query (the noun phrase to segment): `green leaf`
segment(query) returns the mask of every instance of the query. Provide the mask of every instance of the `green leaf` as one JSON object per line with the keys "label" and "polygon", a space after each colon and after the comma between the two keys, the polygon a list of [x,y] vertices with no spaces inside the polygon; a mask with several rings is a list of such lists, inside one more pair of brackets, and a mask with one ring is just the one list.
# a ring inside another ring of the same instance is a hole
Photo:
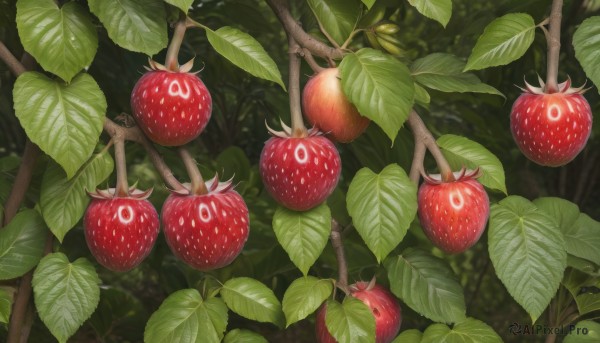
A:
{"label": "green leaf", "polygon": [[0,280],[12,279],[21,276],[36,266],[42,257],[46,238],[46,227],[44,221],[37,211],[33,210],[24,210],[16,215],[5,227],[0,230]]}
{"label": "green leaf", "polygon": [[14,291],[10,288],[6,288],[0,287],[0,323],[5,323],[6,325],[9,321],[12,307]]}
{"label": "green leaf", "polygon": [[371,9],[371,8],[374,4],[377,1],[375,0],[361,0],[363,4],[368,8],[366,9]]}
{"label": "green leaf", "polygon": [[600,324],[596,322],[589,320],[585,320],[577,323],[570,333],[567,335],[563,341],[563,343],[596,343],[600,341]]}
{"label": "green leaf", "polygon": [[367,168],[363,168],[357,172],[349,187],[347,195],[347,207],[357,231],[380,263],[403,239],[417,212],[417,187],[409,178],[401,167],[395,164],[391,164],[384,168],[379,175]]}
{"label": "green leaf", "polygon": [[67,2],[60,9],[54,0],[18,0],[17,5],[17,26],[23,46],[45,70],[55,74],[68,82],[80,71],[92,63],[98,46],[98,39],[96,30],[90,17],[82,6],[75,2]]}
{"label": "green leaf", "polygon": [[273,217],[273,229],[278,240],[284,249],[288,254],[292,262],[301,270],[304,275],[307,275],[310,268],[321,254],[327,243],[331,229],[331,215],[329,207],[324,203],[306,212],[293,211],[280,206],[278,207]]}
{"label": "green leaf", "polygon": [[[88,0],[88,4],[92,13],[98,17],[100,21],[106,29],[110,38],[118,45],[128,50],[145,54],[151,56],[159,52],[167,46],[168,41],[166,16],[164,2],[161,0],[130,0],[126,1],[116,0]],[[186,0],[181,0],[177,3],[184,2]]]}
{"label": "green leaf", "polygon": [[487,68],[493,66],[505,65],[522,57],[534,40],[536,26],[534,20],[529,14],[521,13],[510,13],[494,20],[486,27],[483,33],[478,39],[476,44],[468,60],[464,70],[477,70]]}
{"label": "green leaf", "polygon": [[424,107],[427,108],[429,104],[431,99],[430,95],[425,88],[418,83],[414,83],[415,91],[415,102]]}
{"label": "green leaf", "polygon": [[457,170],[464,166],[473,169],[479,167],[482,173],[478,181],[488,188],[501,191],[506,194],[505,175],[503,167],[499,159],[483,146],[478,143],[461,136],[447,134],[438,138],[437,143],[440,147],[454,170]]}
{"label": "green leaf", "polygon": [[229,332],[228,332],[224,339],[223,343],[268,343],[268,341],[261,335],[254,332],[247,330],[239,329],[235,329]]}
{"label": "green leaf", "polygon": [[178,8],[186,14],[187,14],[194,1],[195,0],[164,0],[165,2],[170,4]]}
{"label": "green leaf", "polygon": [[580,315],[588,314],[589,313],[600,310],[600,294],[584,293],[579,295],[575,298]]}
{"label": "green leaf", "polygon": [[190,343],[217,343],[221,341],[225,332],[228,320],[227,308],[222,299],[216,298],[203,299],[197,289],[185,289],[174,292],[165,299],[156,312],[152,314],[146,325],[143,339],[147,343],[171,342]]}
{"label": "green leaf", "polygon": [[91,191],[104,180],[108,178],[113,170],[114,165],[110,154],[105,151],[104,152],[94,155],[77,173],[73,178],[68,179],[61,167],[54,163],[50,163],[44,174],[41,187],[40,204],[43,216],[50,229],[61,243],[67,232],[71,230],[83,216],[89,200],[86,190]]}
{"label": "green leaf", "polygon": [[87,74],[81,74],[74,78],[69,85],[56,80],[52,80],[37,72],[26,72],[17,78],[13,91],[15,113],[29,138],[58,163],[63,167],[69,180],[86,160],[90,157],[102,131],[107,104],[103,93],[93,78]]}
{"label": "green leaf", "polygon": [[600,271],[598,265],[590,261],[568,254],[567,257],[567,266],[576,269],[585,273],[589,275],[600,276]]}
{"label": "green leaf", "polygon": [[317,310],[317,308],[333,293],[333,284],[332,280],[319,279],[312,276],[308,276],[294,280],[285,292],[282,303],[282,308],[286,318],[287,327],[294,323],[303,319]]}
{"label": "green leaf", "polygon": [[495,332],[493,328],[483,322],[473,318],[468,318],[462,322],[457,324],[451,329],[447,326],[443,324],[434,324],[429,326],[425,331],[422,338],[421,343],[502,343],[503,341],[501,337]]}
{"label": "green leaf", "polygon": [[511,196],[492,206],[488,234],[489,253],[497,275],[513,298],[531,315],[532,323],[536,321],[547,306],[557,290],[566,267],[566,255],[565,243],[557,223],[543,211],[524,198],[517,196]]}
{"label": "green leaf", "polygon": [[209,42],[216,51],[232,63],[242,69],[254,76],[277,83],[285,90],[285,86],[281,78],[280,72],[276,64],[257,40],[248,34],[232,27],[224,26],[214,32],[205,26],[207,37]]}
{"label": "green leaf", "polygon": [[589,79],[595,84],[600,93],[599,84],[600,86],[600,70],[597,66],[600,55],[600,16],[595,16],[586,19],[578,27],[573,36],[573,46],[575,50],[575,55]]}
{"label": "green leaf", "polygon": [[437,21],[445,27],[449,21],[451,17],[452,13],[452,0],[407,0],[413,6],[423,15],[429,18]]}
{"label": "green leaf", "polygon": [[257,280],[246,277],[231,278],[224,284],[220,292],[223,299],[229,308],[238,314],[249,319],[261,322],[269,322],[281,327],[284,323],[284,316],[281,308],[281,304],[275,295],[272,290]]}
{"label": "green leaf", "polygon": [[411,66],[411,73],[416,82],[428,88],[444,92],[456,92],[463,93],[467,92],[492,94],[497,95],[504,96],[500,91],[482,82],[475,74],[462,72],[466,64],[457,57],[451,54],[443,53],[433,53],[423,58],[415,60]]}
{"label": "green leaf", "polygon": [[410,248],[404,251],[400,256],[388,258],[384,264],[387,271],[392,292],[411,308],[417,312],[436,322],[455,323],[461,322],[466,318],[465,314],[466,310],[463,290],[451,268],[441,259],[421,250]]}
{"label": "green leaf", "polygon": [[325,318],[326,326],[331,335],[340,343],[375,343],[375,319],[371,311],[367,305],[360,300],[352,297],[346,297],[341,304],[334,300],[328,300],[326,306],[326,311]]}
{"label": "green leaf", "polygon": [[91,315],[99,303],[100,287],[99,289],[100,280],[93,266],[88,260],[81,258],[71,263],[63,253],[52,253],[43,258],[34,272],[32,283],[36,308],[41,319],[53,335],[60,342],[66,342]]}
{"label": "green leaf", "polygon": [[361,13],[361,6],[359,0],[308,0],[309,5],[322,27],[333,40],[341,46],[351,34],[354,29],[359,17]]}
{"label": "green leaf", "polygon": [[416,329],[409,329],[401,332],[400,335],[395,338],[392,342],[393,343],[420,343],[423,335],[423,333]]}
{"label": "green leaf", "polygon": [[413,105],[414,97],[414,85],[408,69],[403,63],[390,55],[374,49],[364,48],[355,53],[347,54],[339,65],[343,91],[351,102],[356,106],[361,115],[368,117],[381,127],[393,143],[398,132],[408,117]]}

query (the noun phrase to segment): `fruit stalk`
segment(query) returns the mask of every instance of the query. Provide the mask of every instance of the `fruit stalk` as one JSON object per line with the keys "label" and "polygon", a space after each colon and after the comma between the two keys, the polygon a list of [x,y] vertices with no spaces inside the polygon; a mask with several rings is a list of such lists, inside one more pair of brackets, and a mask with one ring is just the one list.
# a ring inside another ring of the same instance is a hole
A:
{"label": "fruit stalk", "polygon": [[208,190],[200,172],[197,166],[195,161],[187,149],[181,146],[178,150],[180,156],[184,163],[187,172],[191,182],[191,194],[196,195],[203,195],[208,193]]}
{"label": "fruit stalk", "polygon": [[299,54],[301,48],[292,36],[293,35],[288,34],[289,50],[289,82],[288,87],[290,107],[291,119],[292,137],[307,137],[307,130],[304,124],[302,116],[301,107],[300,76],[300,70],[301,62]]}
{"label": "fruit stalk", "polygon": [[179,51],[183,41],[187,27],[187,17],[181,12],[179,20],[175,24],[175,29],[168,48],[165,60],[165,66],[168,70],[177,72],[179,69],[178,57]]}
{"label": "fruit stalk", "polygon": [[547,42],[547,64],[546,87],[546,93],[554,93],[558,91],[558,74],[560,50],[561,45],[560,41],[563,0],[553,0],[548,24],[549,28],[547,32],[545,31]]}
{"label": "fruit stalk", "polygon": [[315,60],[312,54],[309,49],[304,48],[303,47],[301,52],[302,56],[311,68],[315,73],[318,73],[324,70],[326,68],[321,67]]}
{"label": "fruit stalk", "polygon": [[348,277],[347,262],[345,256],[343,243],[341,235],[341,231],[342,229],[338,222],[333,218],[331,222],[332,230],[330,236],[331,242],[333,247],[336,254],[336,258],[338,263],[338,274],[337,287],[339,288],[347,294],[349,294],[348,283]]}
{"label": "fruit stalk", "polygon": [[119,197],[127,197],[129,193],[129,188],[127,178],[127,169],[125,151],[124,143],[125,141],[121,135],[116,135],[118,136],[113,137],[114,145],[115,162],[117,177],[115,195]]}
{"label": "fruit stalk", "polygon": [[415,144],[413,156],[409,177],[417,186],[419,182],[420,176],[424,171],[423,168],[423,164],[427,148],[423,142],[417,139],[415,135]]}

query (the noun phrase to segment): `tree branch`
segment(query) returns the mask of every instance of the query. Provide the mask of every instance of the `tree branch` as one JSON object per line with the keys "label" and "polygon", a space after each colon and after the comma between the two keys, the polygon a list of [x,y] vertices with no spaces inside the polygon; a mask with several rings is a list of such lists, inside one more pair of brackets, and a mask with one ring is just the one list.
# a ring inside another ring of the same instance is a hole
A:
{"label": "tree branch", "polygon": [[549,16],[548,32],[545,32],[547,41],[547,64],[546,87],[545,91],[549,93],[553,93],[558,91],[558,80],[557,82],[558,75],[560,51],[561,43],[560,43],[563,0],[553,0],[550,17]]}
{"label": "tree branch", "polygon": [[347,262],[345,256],[343,243],[341,235],[342,228],[336,220],[332,219],[331,223],[332,229],[330,236],[330,239],[333,247],[336,254],[336,258],[338,263],[338,274],[337,287],[339,288],[347,294],[349,294],[348,285],[348,277]]}
{"label": "tree branch", "polygon": [[300,54],[305,60],[311,68],[315,73],[318,73],[324,70],[326,68],[321,67],[315,60],[312,54],[309,49],[303,48]]}
{"label": "tree branch", "polygon": [[11,72],[17,77],[23,73],[27,71],[23,65],[8,49],[4,43],[0,40],[0,58],[8,67]]}
{"label": "tree branch", "polygon": [[301,48],[291,35],[288,34],[289,64],[289,77],[288,88],[290,107],[292,134],[293,137],[305,137],[307,133],[307,130],[304,124],[301,108],[300,74],[300,70],[301,62],[299,54],[302,50]]}

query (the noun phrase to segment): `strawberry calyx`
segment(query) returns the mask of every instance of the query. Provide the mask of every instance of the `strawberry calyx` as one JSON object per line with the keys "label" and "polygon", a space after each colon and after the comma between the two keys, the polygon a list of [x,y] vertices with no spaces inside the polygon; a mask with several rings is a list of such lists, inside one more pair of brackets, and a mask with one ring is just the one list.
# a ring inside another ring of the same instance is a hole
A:
{"label": "strawberry calyx", "polygon": [[148,61],[149,66],[144,66],[145,69],[149,71],[165,71],[173,73],[182,73],[197,74],[201,71],[191,72],[191,70],[193,67],[194,58],[183,64],[184,65],[179,66],[177,70],[172,70],[168,68],[164,65],[157,62],[149,58]]}
{"label": "strawberry calyx", "polygon": [[369,291],[373,289],[375,287],[376,283],[376,278],[375,276],[368,282],[364,281],[360,281],[353,284],[349,286],[349,289],[351,293],[352,294],[359,291]]}
{"label": "strawberry calyx", "polygon": [[298,131],[298,130],[295,131],[281,120],[280,119],[280,123],[283,130],[279,131],[272,129],[265,121],[265,125],[268,131],[272,136],[282,138],[302,138],[318,136],[325,134],[317,128],[313,126],[312,128]]}
{"label": "strawberry calyx", "polygon": [[128,198],[136,200],[147,200],[153,191],[153,188],[144,191],[137,189],[134,185],[128,189],[126,196],[120,196],[115,188],[102,189],[98,189],[94,192],[85,191],[91,198],[101,200],[108,200],[116,198]]}
{"label": "strawberry calyx", "polygon": [[[209,192],[205,194],[220,194],[225,193],[235,188],[233,184],[233,177],[226,181],[220,182],[218,172],[213,178],[206,181],[205,182],[206,187]],[[182,183],[183,188],[178,190],[170,189],[168,190],[172,193],[184,196],[187,195],[201,195],[193,193],[191,183]]]}
{"label": "strawberry calyx", "polygon": [[472,179],[476,179],[482,175],[481,171],[479,167],[473,170],[463,167],[461,170],[452,173],[455,179],[451,181],[445,181],[441,174],[427,174],[423,173],[422,175],[424,179],[428,184],[437,185],[444,183],[466,181]]}
{"label": "strawberry calyx", "polygon": [[543,81],[538,74],[538,82],[540,83],[540,87],[537,87],[530,84],[524,79],[525,87],[516,86],[520,89],[525,93],[540,95],[556,93],[569,94],[583,94],[591,88],[585,88],[586,83],[580,87],[572,87],[572,82],[569,76],[567,80],[559,84],[557,92],[549,92],[544,81]]}

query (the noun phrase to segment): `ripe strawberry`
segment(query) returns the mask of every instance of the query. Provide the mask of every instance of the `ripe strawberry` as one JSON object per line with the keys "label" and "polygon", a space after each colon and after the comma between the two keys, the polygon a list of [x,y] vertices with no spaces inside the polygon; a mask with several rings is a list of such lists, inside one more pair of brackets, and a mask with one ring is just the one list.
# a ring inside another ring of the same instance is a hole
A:
{"label": "ripe strawberry", "polygon": [[229,264],[239,255],[249,235],[249,215],[247,207],[241,196],[234,190],[231,181],[221,182],[216,177],[206,182],[209,193],[201,195],[195,195],[188,192],[172,192],[163,205],[161,217],[165,238],[173,254],[195,269],[206,271],[223,267]]}
{"label": "ripe strawberry", "polygon": [[132,190],[128,197],[122,197],[114,196],[114,189],[98,190],[94,193],[89,193],[92,199],[85,213],[83,224],[87,244],[92,254],[101,265],[113,271],[127,271],[137,266],[150,253],[159,232],[159,222],[158,215],[154,207],[147,199],[152,190],[144,192],[137,190]]}
{"label": "ripe strawberry", "polygon": [[424,176],[425,181],[420,187],[418,193],[418,211],[421,225],[425,233],[435,246],[450,254],[463,252],[472,246],[477,242],[484,231],[489,214],[489,199],[483,187],[476,179],[479,175],[479,169],[469,172],[464,169],[454,175],[457,180],[450,182],[443,182],[439,175]]}
{"label": "ripe strawberry", "polygon": [[316,131],[310,130],[308,136],[300,138],[288,137],[286,133],[280,133],[270,130],[274,136],[266,142],[260,157],[260,171],[265,187],[277,202],[290,209],[298,211],[304,211],[312,208],[323,202],[332,193],[338,182],[341,171],[341,161],[338,152],[332,142]]}
{"label": "ripe strawberry", "polygon": [[[375,318],[376,330],[376,343],[390,343],[398,333],[400,329],[402,317],[400,304],[393,294],[380,285],[375,285],[374,280],[370,282],[360,281],[350,286],[350,295],[364,302],[371,310]],[[331,336],[326,326],[325,318],[326,314],[326,304],[322,305],[317,313],[316,321],[317,343],[336,343],[335,338]]]}
{"label": "ripe strawberry", "polygon": [[510,117],[512,134],[519,148],[527,158],[541,165],[555,167],[565,165],[575,158],[584,147],[591,133],[592,117],[590,105],[582,95],[585,91],[580,88],[572,88],[570,79],[559,85],[559,91],[555,93],[545,93],[543,81],[541,88],[534,87],[526,83],[526,88],[513,105]]}
{"label": "ripe strawberry", "polygon": [[206,126],[210,118],[212,109],[212,101],[211,96],[205,85],[195,73],[188,73],[191,64],[182,67],[181,71],[177,72],[169,71],[159,64],[151,61],[152,69],[147,72],[138,80],[131,94],[131,104],[133,115],[139,126],[150,139],[156,143],[166,146],[177,146],[186,144],[197,137]]}
{"label": "ripe strawberry", "polygon": [[352,141],[365,131],[370,122],[368,118],[361,115],[353,104],[349,102],[342,90],[337,68],[329,68],[320,72],[309,80],[303,89],[302,100],[302,106],[306,117],[310,123],[324,132],[330,137],[340,142],[345,143]]}

